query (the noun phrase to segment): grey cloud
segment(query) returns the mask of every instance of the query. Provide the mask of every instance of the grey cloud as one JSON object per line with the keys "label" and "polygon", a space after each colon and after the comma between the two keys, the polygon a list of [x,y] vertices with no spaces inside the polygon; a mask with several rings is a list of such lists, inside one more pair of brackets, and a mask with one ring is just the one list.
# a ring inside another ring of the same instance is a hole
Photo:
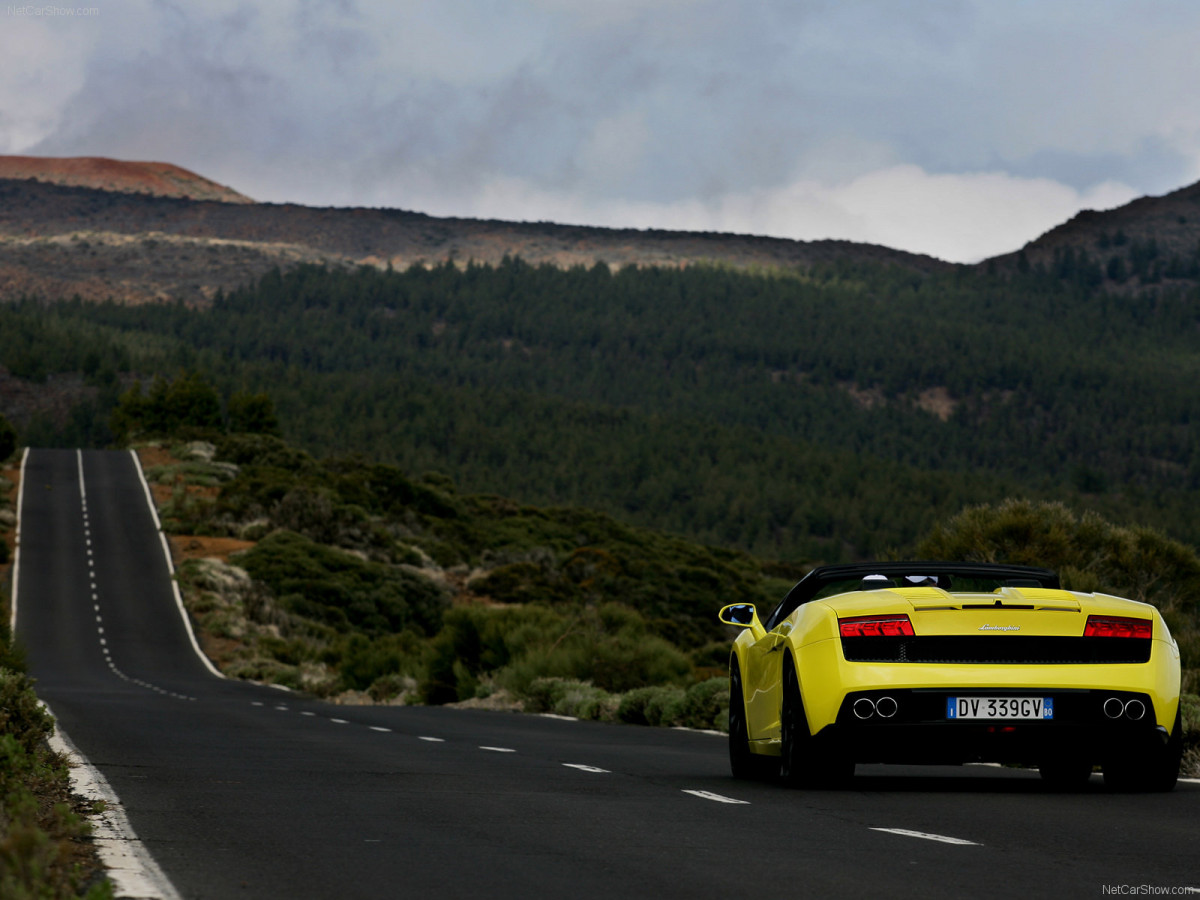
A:
{"label": "grey cloud", "polygon": [[[649,0],[580,4],[556,0],[357,3],[300,1],[144,6],[135,27],[114,16],[95,23],[84,85],[58,114],[60,125],[24,152],[169,159],[261,198],[316,203],[406,205],[410,197],[435,198],[443,212],[466,206],[473,195],[506,178],[537,192],[582,198],[590,203],[721,205],[724,197],[787,189],[805,178],[834,189],[872,171],[910,163],[931,174],[998,172],[1055,180],[1080,192],[1107,180],[1161,193],[1200,171],[1200,101],[1193,91],[1200,10],[1181,0],[1163,0],[1149,13],[1112,0],[998,4],[981,0],[922,2],[803,0]],[[9,117],[0,100],[0,132]]]}

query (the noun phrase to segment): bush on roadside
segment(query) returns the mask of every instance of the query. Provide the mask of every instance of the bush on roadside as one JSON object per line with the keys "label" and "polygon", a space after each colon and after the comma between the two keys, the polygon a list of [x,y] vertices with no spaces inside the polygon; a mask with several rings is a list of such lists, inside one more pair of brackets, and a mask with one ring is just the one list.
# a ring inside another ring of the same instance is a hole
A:
{"label": "bush on roadside", "polygon": [[94,872],[82,863],[82,843],[91,827],[69,807],[69,775],[64,761],[50,750],[45,738],[53,731],[53,721],[33,693],[33,682],[27,675],[0,667],[0,897],[15,900],[56,900],[84,896],[89,900],[105,900],[112,897],[112,885],[106,880],[98,880]]}
{"label": "bush on roadside", "polygon": [[28,675],[7,669],[0,669],[0,733],[13,737],[25,751],[31,752],[52,733],[54,725],[53,720],[41,705],[34,692],[32,679]]}

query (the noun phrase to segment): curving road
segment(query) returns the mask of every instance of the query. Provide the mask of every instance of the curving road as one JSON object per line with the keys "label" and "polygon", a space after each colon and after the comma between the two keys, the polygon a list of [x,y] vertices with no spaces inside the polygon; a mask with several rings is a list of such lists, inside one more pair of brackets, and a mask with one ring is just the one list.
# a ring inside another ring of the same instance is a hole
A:
{"label": "curving road", "polygon": [[706,734],[449,709],[335,707],[282,692],[220,679],[198,658],[178,610],[161,543],[133,457],[123,452],[32,451],[25,462],[16,626],[43,697],[70,738],[116,789],[135,829],[183,898],[574,897],[735,897],[803,892],[819,896],[962,897],[1146,895],[1200,885],[1200,785],[1188,782],[1166,795],[1106,794],[1098,778],[1082,793],[1060,794],[1045,790],[1035,773],[986,767],[940,768],[863,767],[848,791],[806,792],[729,778],[723,740]]}

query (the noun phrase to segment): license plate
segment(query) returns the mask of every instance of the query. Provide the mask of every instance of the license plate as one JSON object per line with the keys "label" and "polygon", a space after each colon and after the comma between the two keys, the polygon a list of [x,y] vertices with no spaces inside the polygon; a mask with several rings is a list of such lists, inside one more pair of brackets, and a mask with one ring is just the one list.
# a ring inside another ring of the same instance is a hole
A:
{"label": "license plate", "polygon": [[1053,697],[1002,697],[972,696],[970,697],[947,697],[947,719],[1043,720],[1054,719]]}

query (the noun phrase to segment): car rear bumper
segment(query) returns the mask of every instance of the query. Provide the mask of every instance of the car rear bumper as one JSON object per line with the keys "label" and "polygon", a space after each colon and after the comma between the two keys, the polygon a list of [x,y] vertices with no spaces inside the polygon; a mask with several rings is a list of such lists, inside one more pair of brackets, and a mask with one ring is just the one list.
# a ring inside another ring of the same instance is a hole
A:
{"label": "car rear bumper", "polygon": [[[975,761],[1033,764],[1059,759],[1090,761],[1094,763],[1166,742],[1167,731],[1157,724],[1152,698],[1148,694],[1128,691],[1074,689],[1069,690],[942,688],[857,691],[846,696],[835,723],[821,730],[816,737],[857,762],[956,764]],[[1050,698],[1054,712],[1053,719],[952,719],[946,714],[949,698],[986,696]]]}
{"label": "car rear bumper", "polygon": [[1088,690],[1138,693],[1150,696],[1155,723],[1168,729],[1174,721],[1179,696],[1180,674],[1178,654],[1173,646],[1155,639],[1149,661],[1136,664],[994,664],[906,662],[866,662],[845,660],[838,640],[828,640],[805,646],[796,657],[809,728],[814,734],[835,723],[842,724],[841,711],[847,697],[877,689],[915,692],[926,689],[946,695],[953,691],[972,691],[979,693],[1075,692]]}

